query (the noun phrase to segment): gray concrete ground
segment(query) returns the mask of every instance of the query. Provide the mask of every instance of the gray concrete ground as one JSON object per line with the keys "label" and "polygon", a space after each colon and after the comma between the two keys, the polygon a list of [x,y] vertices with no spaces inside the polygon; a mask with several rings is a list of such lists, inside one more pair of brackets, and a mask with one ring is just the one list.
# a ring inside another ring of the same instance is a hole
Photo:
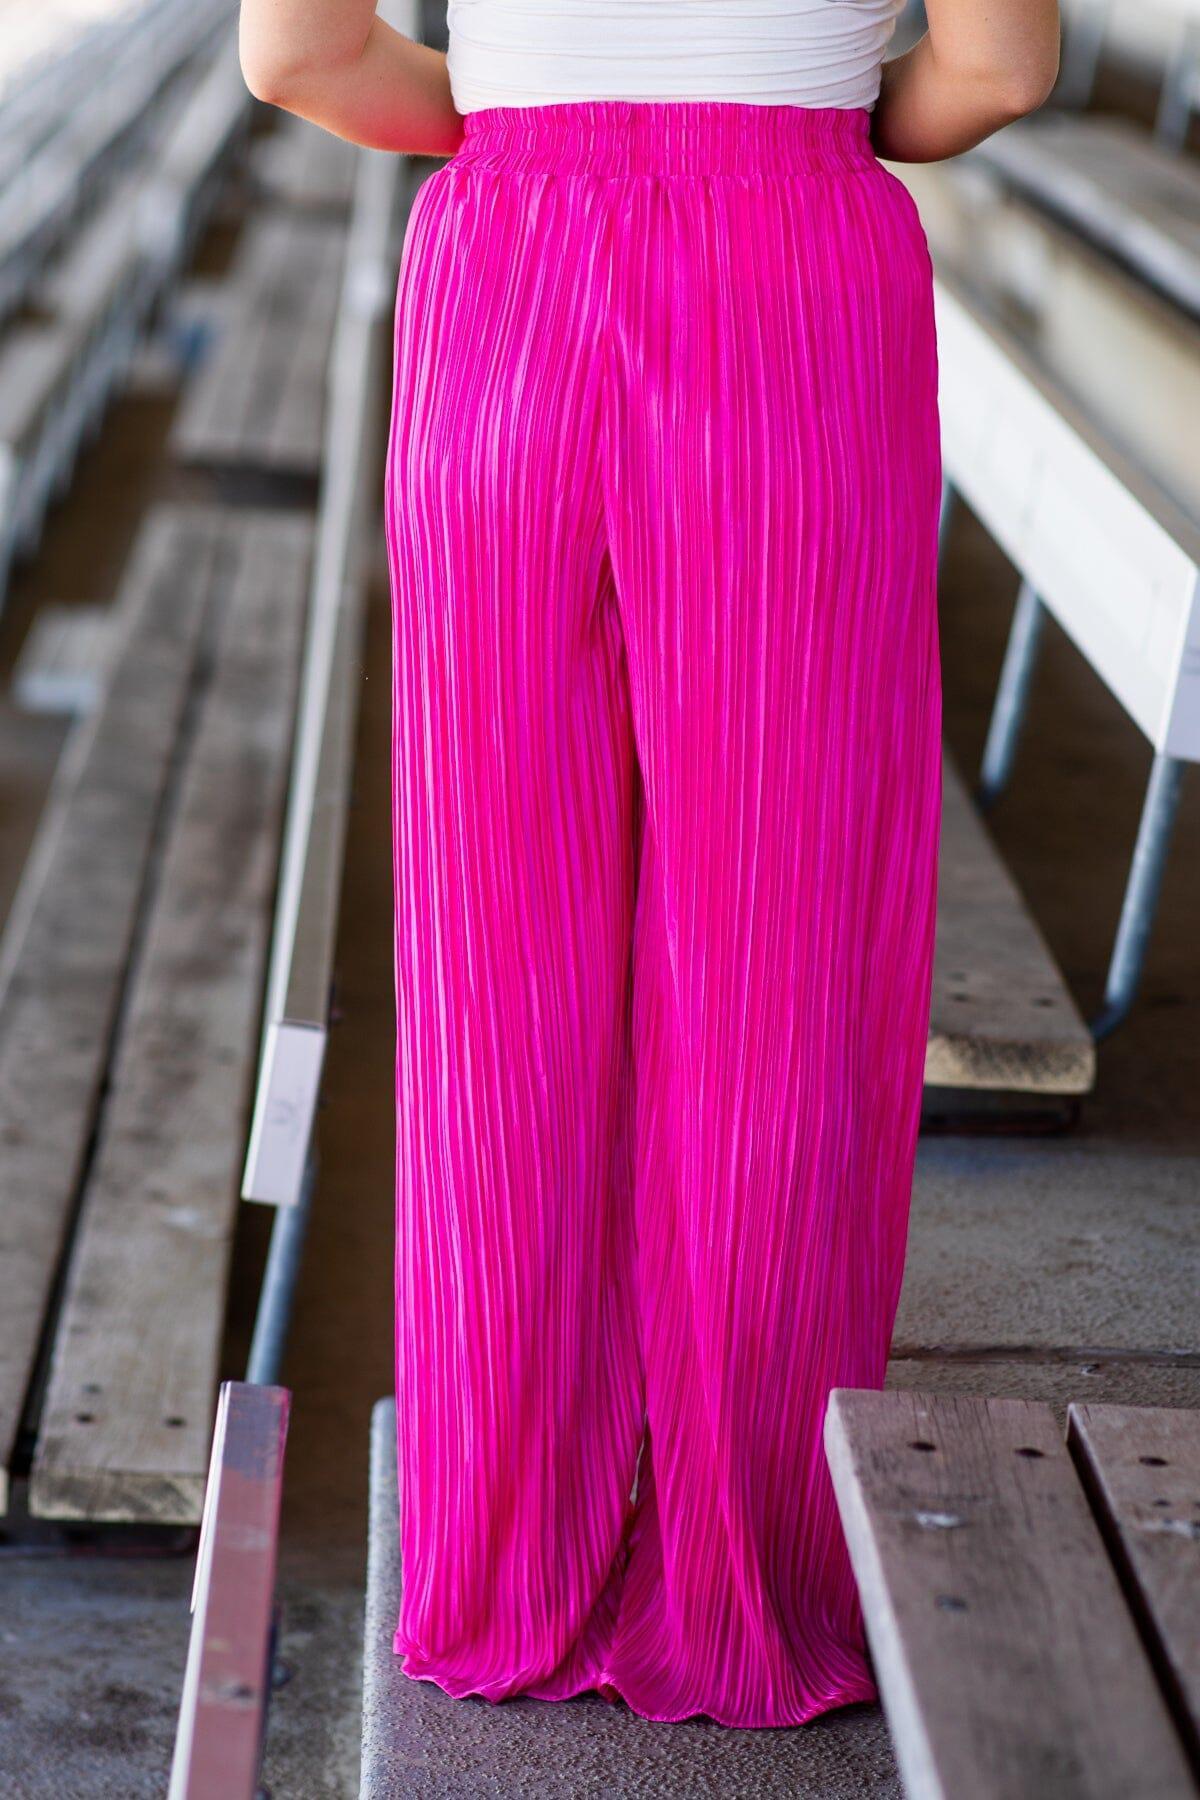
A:
{"label": "gray concrete ground", "polygon": [[[1045,1397],[1061,1408],[1072,1397],[1200,1405],[1200,1342],[1196,1314],[1200,1149],[1200,858],[1200,780],[1187,781],[1144,992],[1132,1019],[1101,1049],[1098,1085],[1069,1136],[923,1137],[918,1160],[909,1261],[891,1378],[901,1385]],[[363,675],[361,748],[342,921],[339,1007],[320,1129],[321,1181],[285,1376],[294,1393],[281,1579],[287,1680],[273,1701],[266,1773],[275,1800],[346,1800],[357,1792],[369,1412],[391,1379],[391,995],[387,789],[389,692],[386,593],[378,588]],[[162,1795],[186,1642],[191,1556],[107,1538],[108,1553],[43,1534],[40,1551],[17,1520],[0,1539],[0,1790],[24,1800]],[[700,1721],[663,1727],[587,1698],[567,1704],[452,1702],[429,1684],[413,1684],[395,1775],[395,1794],[896,1795],[886,1731],[876,1710],[859,1708],[791,1733],[737,1733]],[[1098,1001],[1149,752],[1061,635],[1052,628],[1014,784],[992,826],[1086,1011]],[[109,434],[120,476],[87,468],[79,494],[59,517],[44,567],[22,586],[0,653],[9,662],[21,616],[39,597],[99,599],[118,556],[129,489],[153,489],[158,413],[124,408]],[[967,517],[952,538],[942,606],[947,736],[965,772],[975,767],[1013,594],[1012,574]],[[240,1372],[266,1219],[247,1208],[230,1318],[229,1371]]]}

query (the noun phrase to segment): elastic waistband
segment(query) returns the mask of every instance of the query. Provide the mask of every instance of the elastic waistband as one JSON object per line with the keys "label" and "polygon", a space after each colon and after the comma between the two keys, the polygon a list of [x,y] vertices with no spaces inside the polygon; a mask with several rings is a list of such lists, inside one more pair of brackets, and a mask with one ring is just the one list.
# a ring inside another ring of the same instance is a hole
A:
{"label": "elastic waistband", "polygon": [[607,176],[669,174],[816,174],[846,172],[870,166],[876,160],[870,140],[870,110],[863,108],[825,108],[740,102],[589,100],[514,107],[487,107],[464,114],[464,138],[451,161],[503,170]]}

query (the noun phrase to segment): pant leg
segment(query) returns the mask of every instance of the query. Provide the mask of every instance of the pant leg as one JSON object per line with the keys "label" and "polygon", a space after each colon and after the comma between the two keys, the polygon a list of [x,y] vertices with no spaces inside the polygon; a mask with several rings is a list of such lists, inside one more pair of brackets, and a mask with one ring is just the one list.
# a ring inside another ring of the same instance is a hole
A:
{"label": "pant leg", "polygon": [[585,1684],[610,1617],[644,1412],[637,1334],[628,1103],[635,771],[623,644],[606,551],[599,469],[595,213],[569,184],[464,168],[450,161],[424,185],[408,230],[400,276],[387,500],[394,625],[393,795],[397,1028],[396,1361],[403,1594],[395,1642],[406,1673],[496,1700],[520,1690],[553,1696]]}
{"label": "pant leg", "polygon": [[634,724],[647,801],[636,932],[637,1225],[649,1444],[624,1598],[606,1672],[638,1712],[662,1719],[703,1711],[732,1725],[786,1725],[872,1692],[856,1598],[822,1451],[822,1419],[830,1385],[881,1386],[901,1280],[928,1024],[940,803],[940,696],[935,581],[939,470],[931,280],[925,241],[905,190],[877,166],[837,176],[670,178],[628,183],[619,238],[604,422],[609,537],[628,649]]}

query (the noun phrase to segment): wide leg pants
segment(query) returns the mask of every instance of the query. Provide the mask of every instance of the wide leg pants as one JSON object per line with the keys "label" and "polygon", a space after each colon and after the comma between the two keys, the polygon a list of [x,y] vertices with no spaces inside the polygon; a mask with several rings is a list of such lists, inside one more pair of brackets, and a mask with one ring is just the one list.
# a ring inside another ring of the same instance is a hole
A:
{"label": "wide leg pants", "polygon": [[734,103],[599,100],[471,113],[461,149],[420,188],[400,262],[386,506],[393,596],[397,1389],[403,1595],[395,1641],[404,1671],[457,1695],[564,1697],[592,1687],[662,1721],[702,1713],[732,1726],[785,1726],[875,1692],[820,1437],[830,1386],[881,1386],[902,1275],[928,1025],[940,807],[940,691],[935,566],[940,481],[931,272],[925,238],[907,191],[872,155],[867,113]]}

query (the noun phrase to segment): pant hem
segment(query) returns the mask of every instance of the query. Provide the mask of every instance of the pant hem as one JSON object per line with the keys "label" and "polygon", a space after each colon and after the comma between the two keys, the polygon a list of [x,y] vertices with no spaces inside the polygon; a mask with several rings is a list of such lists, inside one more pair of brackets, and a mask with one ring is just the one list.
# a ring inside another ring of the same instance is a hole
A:
{"label": "pant hem", "polygon": [[511,1699],[531,1699],[553,1704],[594,1692],[611,1704],[622,1702],[637,1716],[653,1723],[678,1723],[701,1717],[728,1729],[789,1729],[809,1723],[824,1714],[853,1704],[878,1704],[878,1689],[872,1680],[846,1683],[832,1694],[803,1704],[793,1716],[773,1719],[759,1715],[735,1716],[711,1709],[702,1702],[686,1702],[666,1710],[654,1710],[639,1704],[607,1670],[581,1679],[573,1686],[551,1695],[541,1691],[536,1681],[518,1689],[501,1682],[475,1686],[470,1680],[436,1672],[431,1665],[418,1666],[413,1656],[394,1643],[393,1648],[405,1676],[411,1680],[431,1683],[452,1699],[476,1698],[497,1706]]}

